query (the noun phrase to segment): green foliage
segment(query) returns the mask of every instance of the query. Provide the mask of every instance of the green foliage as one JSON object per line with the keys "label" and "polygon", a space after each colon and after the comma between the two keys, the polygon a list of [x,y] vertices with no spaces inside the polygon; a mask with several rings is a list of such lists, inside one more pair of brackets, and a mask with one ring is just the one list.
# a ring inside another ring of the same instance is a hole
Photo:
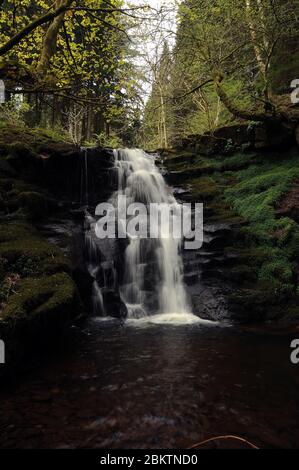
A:
{"label": "green foliage", "polygon": [[172,110],[169,101],[171,98],[171,78],[170,74],[171,64],[171,54],[167,42],[164,42],[163,50],[160,57],[156,59],[156,63],[152,64],[152,69],[153,81],[151,94],[145,106],[143,123],[142,128],[142,144],[145,148],[153,150],[163,148],[167,148],[169,143],[169,138],[172,116]]}
{"label": "green foliage", "polygon": [[295,266],[287,259],[282,257],[283,258],[278,258],[265,262],[261,267],[259,274],[259,279],[262,281],[269,281],[276,286],[276,292],[281,295],[290,294],[294,294],[294,270]]}
{"label": "green foliage", "polygon": [[277,218],[276,208],[283,195],[292,187],[292,182],[299,177],[299,165],[297,156],[282,162],[266,162],[262,165],[258,166],[253,165],[237,173],[237,182],[233,187],[226,189],[224,195],[226,200],[249,224],[245,231],[249,243],[263,248],[264,259],[260,260],[259,279],[263,281],[271,281],[276,287],[277,292],[283,293],[294,292],[294,279],[295,266],[294,261],[298,256],[299,226],[294,220],[287,218]]}
{"label": "green foliage", "polygon": [[98,146],[102,147],[106,147],[117,148],[121,147],[122,143],[119,137],[115,135],[108,136],[104,133],[102,133],[98,135],[95,135],[96,141],[95,141]]}
{"label": "green foliage", "polygon": [[[192,164],[187,156],[169,155],[165,163],[168,170],[185,172],[192,175],[192,171],[200,171],[203,175],[187,179],[186,183],[190,188],[194,200],[207,202],[209,216],[209,220],[236,226],[240,237],[235,240],[234,245],[227,248],[228,254],[236,252],[238,263],[231,268],[230,277],[250,288],[247,293],[243,291],[237,295],[239,303],[245,304],[247,297],[261,314],[267,306],[259,286],[266,286],[272,297],[272,302],[289,301],[295,298],[297,283],[297,267],[299,256],[299,224],[289,217],[280,217],[277,212],[283,198],[299,179],[299,167],[298,152],[294,151],[286,155],[246,153],[235,153],[228,157],[219,156],[209,157],[200,156],[192,157]],[[207,168],[208,175],[204,173]]]}
{"label": "green foliage", "polygon": [[[79,144],[85,139],[90,140],[94,133],[104,132],[109,134],[108,128],[123,129],[125,120],[133,123],[138,116],[136,103],[139,98],[139,89],[135,78],[137,74],[133,62],[129,57],[129,42],[126,30],[134,21],[129,15],[122,13],[123,0],[113,0],[108,3],[103,0],[86,0],[70,4],[74,8],[57,17],[52,23],[48,23],[35,29],[5,54],[0,63],[0,74],[10,88],[15,90],[32,89],[33,93],[24,95],[24,111],[18,119],[22,125],[26,113],[26,122],[32,127],[36,125],[41,127],[66,129],[73,141]],[[0,44],[4,44],[16,34],[33,21],[54,10],[63,2],[50,0],[18,1],[5,0],[1,5],[0,18]],[[12,123],[14,119],[10,103],[3,106],[6,114],[5,119]],[[55,22],[59,26],[55,35],[49,34]]]}
{"label": "green foliage", "polygon": [[241,215],[255,224],[260,228],[265,224],[267,226],[264,231],[265,235],[276,226],[277,222],[275,215],[275,210],[274,206],[280,198],[290,187],[295,178],[299,177],[299,167],[295,158],[281,164],[274,164],[268,163],[258,166],[253,165],[246,169],[239,172],[238,177],[239,182],[233,187],[228,189],[225,194],[227,201],[233,205]]}
{"label": "green foliage", "polygon": [[70,142],[70,137],[68,133],[61,127],[57,125],[56,126],[49,128],[49,129],[37,127],[34,128],[29,131],[32,134],[33,138],[37,145],[50,141],[57,142]]}
{"label": "green foliage", "polygon": [[0,104],[0,121],[2,125],[10,125],[22,127],[25,127],[25,114],[29,111],[30,107],[28,103],[24,102],[23,101],[19,102],[15,100],[10,100],[10,101]]}
{"label": "green foliage", "polygon": [[[172,146],[179,146],[183,138],[193,134],[213,133],[215,129],[238,121],[238,112],[231,113],[227,108],[238,110],[254,110],[261,113],[265,111],[265,103],[270,90],[273,97],[278,94],[290,93],[290,81],[299,75],[298,48],[298,2],[294,0],[277,1],[273,7],[272,2],[257,0],[183,0],[178,7],[176,41],[168,68],[170,86],[163,85],[163,95],[167,104],[167,111],[170,117],[167,121],[167,133]],[[156,81],[152,89],[152,94],[145,111],[143,126],[148,147],[155,148],[160,118],[153,99],[156,89]],[[222,87],[233,106],[227,106],[227,102],[220,95],[213,82],[217,75],[223,78]],[[229,145],[227,151],[233,150]]]}

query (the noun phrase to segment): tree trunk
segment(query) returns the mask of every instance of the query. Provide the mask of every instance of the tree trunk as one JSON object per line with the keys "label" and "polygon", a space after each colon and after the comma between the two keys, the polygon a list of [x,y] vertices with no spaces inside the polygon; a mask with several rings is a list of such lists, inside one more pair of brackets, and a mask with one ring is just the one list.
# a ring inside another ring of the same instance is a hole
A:
{"label": "tree trunk", "polygon": [[246,110],[239,109],[231,100],[226,93],[222,87],[221,82],[223,81],[223,77],[219,73],[214,76],[214,82],[215,90],[221,101],[224,105],[233,115],[238,117],[242,119],[254,121],[259,122],[279,122],[288,121],[288,117],[281,113],[271,113],[254,111]]}
{"label": "tree trunk", "polygon": [[[66,11],[63,11],[61,14],[54,18],[52,22],[49,26],[46,32],[44,39],[41,53],[37,69],[38,74],[42,75],[46,75],[48,71],[50,66],[50,62],[52,58],[56,53],[57,47],[57,40],[60,28],[62,27]],[[72,4],[72,0],[55,0],[55,11],[62,7],[68,7]]]}
{"label": "tree trunk", "polygon": [[162,86],[159,86],[160,97],[161,115],[161,147],[166,148],[168,147],[168,140],[167,133],[166,118],[165,105],[164,101],[163,92]]}
{"label": "tree trunk", "polygon": [[252,0],[245,0],[246,6],[246,11],[248,24],[253,45],[258,66],[265,82],[266,82],[266,74],[267,76],[266,64],[263,58],[262,50],[261,49],[259,44],[258,39],[256,28],[252,17]]}

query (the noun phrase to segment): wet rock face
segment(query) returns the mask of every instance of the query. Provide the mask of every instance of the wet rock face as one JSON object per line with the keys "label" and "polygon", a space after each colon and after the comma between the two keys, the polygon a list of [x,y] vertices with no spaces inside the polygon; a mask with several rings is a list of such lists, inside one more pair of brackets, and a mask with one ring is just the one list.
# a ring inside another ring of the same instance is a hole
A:
{"label": "wet rock face", "polygon": [[232,286],[230,283],[230,267],[232,259],[229,254],[225,255],[224,251],[228,238],[234,230],[228,225],[216,223],[208,223],[204,228],[204,242],[202,247],[198,250],[186,250],[183,252],[184,268],[184,279],[188,295],[190,300],[193,313],[203,318],[216,321],[226,319],[231,317],[228,306],[227,295],[232,292]]}
{"label": "wet rock face", "polygon": [[114,163],[113,151],[109,149],[91,148],[93,149],[81,149],[73,145],[66,143],[61,143],[49,142],[35,150],[27,149],[25,153],[23,146],[15,146],[12,153],[9,163],[12,170],[25,180],[48,189],[53,197],[59,200],[62,198],[74,202],[96,205],[100,201],[106,200],[111,193],[111,189],[115,187],[116,181],[112,171]]}
{"label": "wet rock face", "polygon": [[103,300],[104,302],[106,315],[117,318],[121,319],[127,317],[127,308],[125,304],[121,299],[119,293],[113,290],[110,291],[104,292],[103,293]]}

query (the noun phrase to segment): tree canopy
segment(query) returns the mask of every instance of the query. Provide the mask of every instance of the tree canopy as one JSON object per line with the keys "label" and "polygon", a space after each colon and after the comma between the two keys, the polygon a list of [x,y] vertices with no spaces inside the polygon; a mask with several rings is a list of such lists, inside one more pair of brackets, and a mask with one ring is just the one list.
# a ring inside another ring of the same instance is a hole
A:
{"label": "tree canopy", "polygon": [[[244,119],[256,121],[269,120],[285,120],[284,106],[279,106],[282,100],[277,99],[287,93],[286,99],[290,105],[290,82],[299,75],[298,35],[299,3],[295,0],[183,0],[178,7],[175,38],[175,45],[171,53],[172,58],[169,65],[170,85],[165,85],[163,93],[165,112],[168,116],[167,133],[171,142],[175,142],[181,138],[190,134],[212,131],[221,124],[227,124],[236,119]],[[156,120],[157,108],[150,118]],[[149,117],[145,116],[145,127]],[[156,80],[153,87],[153,95],[156,85]]]}
{"label": "tree canopy", "polygon": [[6,81],[6,90],[11,93],[27,93],[29,101],[39,101],[37,107],[42,108],[44,102],[55,108],[53,114],[55,118],[69,110],[69,117],[77,122],[80,114],[85,115],[86,137],[90,137],[94,127],[90,123],[96,119],[90,115],[96,113],[98,131],[105,130],[113,119],[120,123],[120,116],[130,105],[131,99],[138,100],[136,83],[134,79],[127,79],[132,73],[132,62],[128,59],[130,42],[127,31],[136,11],[143,8],[125,7],[122,0],[90,0],[78,1],[56,0],[53,4],[51,0],[24,0],[20,1],[3,1],[0,16],[1,31],[0,36],[1,43],[0,52],[1,58],[0,73]]}

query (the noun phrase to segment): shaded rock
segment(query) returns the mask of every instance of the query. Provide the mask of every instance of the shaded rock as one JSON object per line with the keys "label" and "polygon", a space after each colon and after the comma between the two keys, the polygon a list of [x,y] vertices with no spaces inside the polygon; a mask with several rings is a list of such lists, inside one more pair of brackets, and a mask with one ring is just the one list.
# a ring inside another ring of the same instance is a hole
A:
{"label": "shaded rock", "polygon": [[253,143],[254,137],[254,133],[247,123],[242,124],[237,124],[216,129],[213,133],[206,133],[202,135],[192,135],[182,141],[182,147],[188,149],[196,154],[200,154],[208,156],[223,153],[229,153],[247,143],[249,148]]}
{"label": "shaded rock", "polygon": [[241,322],[258,322],[276,318],[283,315],[275,292],[273,286],[269,285],[265,286],[255,285],[255,287],[240,289],[228,296],[228,303],[231,313],[232,318]]}
{"label": "shaded rock", "polygon": [[103,290],[103,299],[105,307],[106,314],[109,316],[121,319],[127,317],[128,311],[127,313],[127,308],[125,304],[121,299],[119,294],[115,291],[107,291]]}
{"label": "shaded rock", "polygon": [[270,125],[265,123],[255,127],[254,140],[254,145],[257,150],[267,150],[274,149],[278,150],[280,149],[285,150],[291,147],[294,143],[294,136],[293,129],[289,127],[278,124],[273,123]]}
{"label": "shaded rock", "polygon": [[202,318],[214,321],[230,318],[230,314],[227,303],[227,296],[226,287],[224,284],[222,287],[218,286],[206,286],[202,283],[201,285],[193,286],[193,288],[188,287],[188,292],[191,298],[192,304],[192,310],[194,313]]}
{"label": "shaded rock", "polygon": [[192,272],[184,275],[184,281],[187,285],[191,285],[196,283],[197,282],[198,282],[199,277],[199,273],[197,272]]}
{"label": "shaded rock", "polygon": [[25,192],[21,192],[17,198],[16,202],[19,206],[24,208],[28,213],[29,218],[34,219],[39,219],[43,218],[48,215],[50,211],[57,207],[56,202],[46,197],[45,195],[38,192],[30,191]]}

